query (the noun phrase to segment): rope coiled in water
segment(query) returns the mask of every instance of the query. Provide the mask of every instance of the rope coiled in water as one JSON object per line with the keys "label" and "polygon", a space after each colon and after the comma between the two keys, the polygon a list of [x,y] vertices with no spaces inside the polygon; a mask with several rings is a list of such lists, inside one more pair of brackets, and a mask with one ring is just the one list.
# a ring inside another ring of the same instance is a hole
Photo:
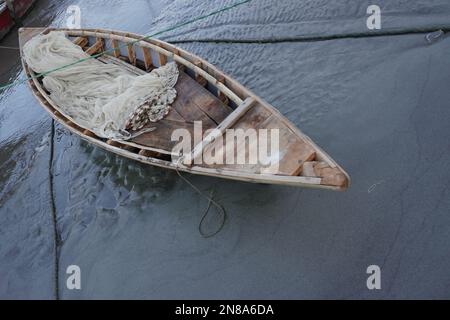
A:
{"label": "rope coiled in water", "polygon": [[[208,200],[208,205],[200,221],[198,228],[200,235],[204,238],[210,238],[216,235],[222,230],[225,225],[227,218],[227,213],[224,207],[213,199],[214,191],[208,196],[197,187],[188,179],[182,175],[179,170],[179,166],[181,158],[177,162],[175,169],[179,177],[201,196]],[[216,231],[209,233],[204,232],[202,227],[204,222],[208,215],[212,206],[216,207],[222,218],[221,222],[219,226]]]}

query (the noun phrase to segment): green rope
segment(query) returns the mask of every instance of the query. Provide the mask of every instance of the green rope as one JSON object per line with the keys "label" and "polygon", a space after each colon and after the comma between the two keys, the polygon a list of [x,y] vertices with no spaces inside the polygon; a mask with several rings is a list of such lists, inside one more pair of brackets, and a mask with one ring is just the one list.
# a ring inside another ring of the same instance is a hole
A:
{"label": "green rope", "polygon": [[[199,21],[232,9],[250,2],[253,0],[245,0],[212,12],[208,14],[198,17],[183,23],[178,24],[163,30],[150,35],[145,36],[138,39],[129,43],[119,46],[119,48],[124,48],[130,44],[134,44],[144,40],[169,32],[173,31],[182,27]],[[0,90],[24,83],[34,78],[37,79],[45,76],[51,73],[65,69],[83,62],[88,60],[97,58],[107,53],[110,53],[114,51],[114,48],[113,48],[88,57],[74,62],[48,71],[37,74],[33,77],[27,77],[26,79],[18,80],[2,86],[0,86]]]}

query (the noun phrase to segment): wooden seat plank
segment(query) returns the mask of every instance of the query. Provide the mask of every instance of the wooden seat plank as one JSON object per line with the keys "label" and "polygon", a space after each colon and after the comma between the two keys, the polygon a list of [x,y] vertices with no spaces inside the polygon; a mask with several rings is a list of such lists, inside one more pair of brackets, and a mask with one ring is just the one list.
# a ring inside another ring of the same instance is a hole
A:
{"label": "wooden seat plank", "polygon": [[[210,167],[218,169],[226,169],[224,168],[248,172],[254,170],[251,165],[242,165],[236,164],[237,156],[237,150],[245,146],[230,145],[225,143],[225,136],[222,141],[218,140],[207,146],[204,150],[204,154],[210,154],[214,153],[217,154],[217,158],[223,160],[223,165],[219,164],[209,165],[204,163],[201,167]],[[255,128],[261,123],[268,119],[272,114],[260,104],[256,103],[247,113],[242,116],[240,120],[231,127],[231,129],[239,129],[246,130],[251,128]],[[225,165],[227,154],[231,154],[232,152],[234,155],[235,164]],[[246,158],[248,154],[246,151]]]}
{"label": "wooden seat plank", "polygon": [[256,103],[255,99],[253,97],[249,97],[237,108],[222,122],[216,127],[214,131],[205,136],[202,142],[195,146],[195,148],[190,156],[186,157],[187,162],[191,165],[198,158],[202,156],[205,147],[212,143],[216,142],[216,139],[224,135],[227,129],[231,128],[235,123],[239,121],[241,117],[245,115],[250,108]]}
{"label": "wooden seat plank", "polygon": [[279,145],[280,157],[278,174],[285,175],[295,176],[301,173],[303,165],[305,162],[314,160],[316,155],[314,148],[304,141],[288,128],[277,116],[273,115],[258,127],[271,130],[274,129],[279,129]]}
{"label": "wooden seat plank", "polygon": [[[277,115],[273,115],[266,109],[260,105],[256,105],[231,128],[236,129],[268,129],[268,149],[270,150],[271,143],[270,140],[270,130],[275,129],[279,129],[279,164],[276,172],[271,168],[262,166],[259,164],[229,164],[211,165],[203,164],[202,166],[219,169],[227,169],[255,173],[274,173],[280,175],[296,176],[301,173],[303,164],[308,161],[315,160],[315,150],[287,127],[283,121],[279,119]],[[234,148],[235,162],[237,161],[238,150],[245,150],[246,161],[249,161],[249,153],[251,152],[258,155],[258,145],[251,145],[246,141],[242,141],[236,145],[226,145],[224,136],[224,141],[219,141],[205,149],[205,154],[211,154],[213,148],[225,162],[227,152],[232,151],[228,148]],[[221,142],[223,146],[219,145]]]}
{"label": "wooden seat plank", "polygon": [[[239,121],[232,126],[231,129],[239,129],[246,130],[250,128],[257,128],[259,124],[265,121],[271,116],[271,112],[269,111],[260,104],[256,103],[247,112],[247,113],[242,116]],[[225,145],[225,138],[223,138],[223,141],[218,140],[205,147],[204,154],[211,154],[214,150],[218,158],[223,159],[223,163],[225,164],[226,158],[226,154],[229,153],[234,152],[235,158],[236,161],[237,149],[244,146]],[[217,168],[231,168],[236,170],[249,171],[253,170],[250,165],[240,165],[236,164],[226,165],[207,165],[203,164],[202,166]],[[246,156],[247,158],[248,153],[247,151]],[[233,150],[229,149],[233,147]]]}

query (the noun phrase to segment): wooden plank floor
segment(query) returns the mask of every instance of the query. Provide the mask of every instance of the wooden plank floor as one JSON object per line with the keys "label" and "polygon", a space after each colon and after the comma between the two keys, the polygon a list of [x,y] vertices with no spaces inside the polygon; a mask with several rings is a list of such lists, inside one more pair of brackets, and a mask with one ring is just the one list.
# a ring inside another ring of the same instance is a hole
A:
{"label": "wooden plank floor", "polygon": [[155,127],[156,130],[141,135],[133,139],[132,142],[148,147],[152,147],[168,151],[170,152],[176,143],[171,141],[171,135],[174,130],[180,128],[186,129],[193,135],[194,121],[202,121],[203,131],[214,128],[228,116],[232,112],[231,108],[223,103],[216,97],[184,72],[180,72],[179,79],[175,88],[177,91],[177,98],[171,107],[171,111],[165,119],[156,123],[149,124],[147,127]]}
{"label": "wooden plank floor", "polygon": [[231,108],[225,105],[216,97],[197,82],[185,73],[181,72],[176,86],[177,94],[177,98],[172,106],[186,121],[202,121],[205,130],[216,127],[221,122],[232,112]]}

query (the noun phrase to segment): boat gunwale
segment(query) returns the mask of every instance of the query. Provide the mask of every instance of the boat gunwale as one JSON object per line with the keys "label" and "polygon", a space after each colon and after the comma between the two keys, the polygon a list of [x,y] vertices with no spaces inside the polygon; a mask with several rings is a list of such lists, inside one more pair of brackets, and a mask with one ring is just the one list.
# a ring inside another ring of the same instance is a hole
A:
{"label": "boat gunwale", "polygon": [[[289,120],[281,112],[212,64],[198,56],[161,40],[152,38],[142,39],[142,36],[131,33],[111,30],[97,29],[32,28],[20,28],[20,32],[31,29],[42,30],[40,32],[61,31],[72,37],[79,36],[79,32],[88,32],[95,33],[95,35],[86,35],[86,37],[97,37],[109,40],[108,33],[133,40],[141,39],[136,45],[142,42],[148,42],[186,60],[192,64],[199,61],[203,70],[218,81],[218,78],[224,79],[222,83],[240,98],[253,97],[258,103],[280,119],[284,124],[298,136],[313,147],[321,160],[326,162],[333,168],[337,168],[346,176],[347,184],[341,187],[321,184],[321,177],[315,177],[260,174],[222,169],[215,169],[196,166],[189,167],[178,163],[140,154],[109,144],[102,138],[96,136],[91,137],[78,127],[90,131],[80,126],[72,119],[60,113],[48,95],[39,89],[44,90],[31,71],[22,57],[22,64],[26,74],[32,79],[27,81],[34,95],[49,114],[71,132],[76,134],[83,139],[104,149],[133,160],[160,167],[184,172],[248,182],[294,186],[341,191],[346,190],[350,185],[350,177],[337,163],[310,138],[302,132]],[[160,151],[156,148],[151,148],[132,143],[125,143],[119,142],[140,150]],[[70,123],[74,123],[76,127],[71,126]]]}

